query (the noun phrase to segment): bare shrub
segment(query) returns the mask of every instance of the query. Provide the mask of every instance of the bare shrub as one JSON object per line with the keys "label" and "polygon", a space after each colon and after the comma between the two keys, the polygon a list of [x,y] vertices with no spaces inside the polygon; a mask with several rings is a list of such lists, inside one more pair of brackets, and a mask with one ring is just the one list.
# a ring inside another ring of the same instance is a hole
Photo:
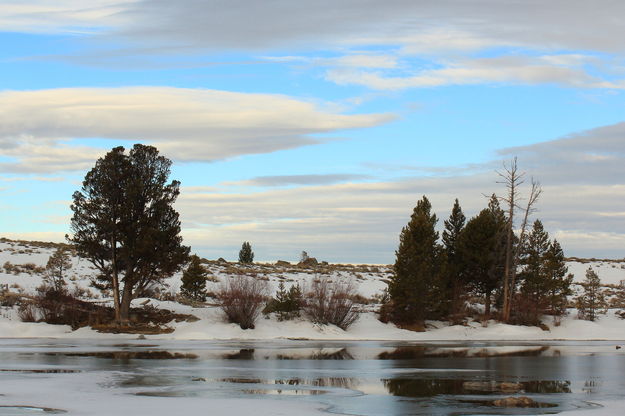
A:
{"label": "bare shrub", "polygon": [[358,318],[358,313],[356,309],[354,299],[357,293],[354,284],[350,281],[346,282],[332,281],[325,277],[313,280],[312,286],[306,295],[306,299],[304,310],[313,322],[320,324],[333,324],[345,330],[355,322]]}
{"label": "bare shrub", "polygon": [[238,323],[242,329],[254,329],[256,320],[259,315],[266,300],[268,291],[268,285],[266,281],[246,276],[237,276],[224,280],[216,294],[220,307],[224,312],[229,323]]}
{"label": "bare shrub", "polygon": [[17,312],[18,316],[22,322],[37,322],[39,313],[38,314],[38,309],[34,304],[30,303],[22,303],[19,307]]}

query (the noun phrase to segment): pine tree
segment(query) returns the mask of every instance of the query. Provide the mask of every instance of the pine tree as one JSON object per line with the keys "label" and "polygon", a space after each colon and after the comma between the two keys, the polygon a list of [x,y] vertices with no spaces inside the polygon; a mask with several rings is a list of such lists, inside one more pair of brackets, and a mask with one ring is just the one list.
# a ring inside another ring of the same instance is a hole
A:
{"label": "pine tree", "polygon": [[458,254],[462,258],[463,278],[470,288],[478,294],[484,296],[486,320],[490,317],[492,296],[496,290],[501,288],[503,276],[503,266],[505,259],[505,219],[496,199],[490,199],[489,208],[482,210],[479,214],[468,221],[458,240]]}
{"label": "pine tree", "polygon": [[239,252],[239,262],[245,264],[249,264],[253,263],[254,258],[254,254],[252,250],[251,245],[250,243],[246,241],[247,242],[243,242],[241,249]]}
{"label": "pine tree", "polygon": [[406,325],[420,323],[429,318],[435,318],[440,311],[440,303],[444,289],[441,284],[441,248],[437,245],[438,234],[435,230],[437,219],[436,215],[431,213],[431,205],[428,199],[424,196],[417,204],[413,211],[410,222],[401,230],[399,247],[396,252],[396,260],[394,266],[394,274],[389,284],[389,295],[392,303],[391,318],[394,322]]}
{"label": "pine tree", "polygon": [[201,263],[200,259],[196,254],[190,257],[190,261],[181,278],[182,282],[181,291],[184,297],[199,301],[204,301],[206,298],[206,282],[207,270]]}
{"label": "pine tree", "polygon": [[607,311],[607,304],[603,290],[601,288],[601,282],[598,276],[590,266],[586,273],[585,281],[582,284],[584,291],[577,299],[577,306],[579,318],[591,321],[595,321],[599,314],[605,314]]}
{"label": "pine tree", "polygon": [[546,310],[547,293],[549,286],[549,282],[545,267],[546,256],[550,246],[549,235],[544,229],[541,220],[536,220],[531,231],[528,236],[526,241],[522,248],[521,261],[523,268],[518,277],[521,282],[521,293],[527,300],[522,307],[530,310],[521,312],[529,312],[535,321]]}
{"label": "pine tree", "polygon": [[458,240],[461,233],[465,226],[466,218],[461,209],[458,199],[456,199],[453,206],[452,211],[448,220],[444,221],[444,230],[442,234],[442,239],[445,250],[445,278],[448,291],[448,297],[451,301],[449,307],[449,313],[454,316],[459,314],[462,309],[462,297],[465,291],[462,276],[462,268],[461,259],[458,252]]}
{"label": "pine tree", "polygon": [[178,271],[188,258],[189,248],[182,245],[181,226],[178,213],[173,206],[179,194],[180,182],[168,180],[172,161],[160,155],[155,147],[139,144],[135,144],[127,154],[122,146],[114,148],[103,157],[97,160],[95,166],[86,175],[81,188],[73,194],[71,228],[73,235],[68,238],[80,256],[90,261],[99,271],[97,287],[103,290],[112,289],[115,321],[128,322],[131,301],[148,287],[161,282]]}
{"label": "pine tree", "polygon": [[65,277],[68,270],[72,268],[72,264],[70,256],[67,249],[63,248],[58,248],[49,258],[46,267],[46,271],[44,277],[44,281],[52,286],[57,291],[62,291],[66,285]]}
{"label": "pine tree", "polygon": [[303,294],[299,285],[292,285],[287,291],[283,282],[280,282],[275,296],[269,303],[263,312],[264,313],[276,313],[279,321],[289,320],[300,316],[300,311],[303,305]]}
{"label": "pine tree", "polygon": [[554,239],[545,255],[544,264],[545,274],[548,280],[547,293],[547,298],[548,312],[553,315],[558,316],[565,314],[567,305],[567,299],[572,293],[571,287],[573,279],[573,274],[568,274],[568,268],[566,264],[563,251],[558,241]]}

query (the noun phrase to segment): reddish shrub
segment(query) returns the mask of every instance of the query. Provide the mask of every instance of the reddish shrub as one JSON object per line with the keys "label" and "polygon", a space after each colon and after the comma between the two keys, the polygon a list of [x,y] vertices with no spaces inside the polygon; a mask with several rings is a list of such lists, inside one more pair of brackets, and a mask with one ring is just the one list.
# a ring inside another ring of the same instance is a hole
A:
{"label": "reddish shrub", "polygon": [[228,322],[239,324],[242,329],[253,329],[255,326],[255,322],[260,313],[268,295],[268,285],[266,281],[246,276],[236,276],[225,280],[216,294],[218,300],[221,308],[225,314]]}
{"label": "reddish shrub", "polygon": [[326,277],[314,280],[312,286],[306,295],[306,300],[304,309],[307,314],[315,323],[324,324],[333,324],[345,330],[355,322],[358,318],[358,313],[356,309],[354,300],[357,294],[353,283],[348,281],[343,283],[336,281],[331,281]]}

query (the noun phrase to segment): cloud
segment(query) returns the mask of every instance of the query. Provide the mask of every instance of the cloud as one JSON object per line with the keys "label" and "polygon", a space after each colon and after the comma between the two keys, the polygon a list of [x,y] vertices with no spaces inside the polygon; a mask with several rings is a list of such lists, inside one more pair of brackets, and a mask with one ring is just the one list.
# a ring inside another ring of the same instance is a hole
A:
{"label": "cloud", "polygon": [[[298,50],[301,56],[274,57],[273,62],[296,62],[328,67],[326,79],[342,85],[359,85],[382,90],[490,83],[555,84],[578,88],[602,88],[625,89],[625,80],[610,72],[622,59],[625,48],[621,41],[625,36],[625,28],[615,16],[625,15],[625,3],[608,0],[556,0],[552,1],[530,0],[523,2],[488,0],[429,0],[425,1],[393,0],[382,2],[373,0],[311,1],[274,0],[265,2],[201,0],[136,0],[132,1],[98,0],[87,8],[77,0],[61,0],[52,6],[48,2],[38,1],[24,5],[19,2],[5,2],[0,10],[0,22],[7,31],[69,33],[83,31],[96,41],[75,56],[57,57],[63,60],[90,65],[121,65],[128,67],[196,66],[206,64],[206,55],[236,51],[267,53]],[[162,60],[159,56],[182,55],[180,60]],[[512,62],[520,59],[516,55],[525,56],[526,62]],[[313,58],[310,53],[327,56]],[[418,57],[421,62],[412,62],[412,57]],[[595,54],[591,60],[585,54]]]}
{"label": "cloud", "polygon": [[360,181],[366,179],[370,179],[371,177],[367,175],[343,174],[312,174],[308,175],[292,175],[270,176],[262,176],[243,181],[223,183],[225,185],[248,186],[275,186],[298,185],[310,186],[311,185],[324,185],[352,181]]}
{"label": "cloud", "polygon": [[571,183],[609,186],[622,184],[624,176],[625,156],[625,122],[614,124],[576,133],[560,139],[524,146],[514,147],[501,149],[498,153],[503,156],[517,155],[529,169],[537,170],[552,183],[557,184]]}
{"label": "cloud", "polygon": [[9,1],[3,0],[0,4],[0,27],[7,32],[46,33],[79,33],[83,34],[92,33],[129,23],[121,18],[119,13],[127,9],[137,0],[91,0],[87,3],[80,0],[59,0],[52,2],[45,0],[30,0],[26,2],[18,0]]}
{"label": "cloud", "polygon": [[382,3],[374,0],[345,0],[338,2],[329,0],[303,1],[276,0],[269,2],[228,1],[227,8],[217,1],[187,0],[172,2],[165,0],[144,0],[127,6],[120,16],[126,18],[127,25],[120,27],[120,35],[146,42],[166,44],[195,45],[203,48],[272,49],[295,44],[306,45],[310,48],[324,48],[328,45],[368,43],[392,43],[428,47],[433,38],[439,49],[450,43],[464,49],[504,43],[508,45],[530,45],[545,48],[581,49],[623,51],[622,39],[625,35],[625,29],[619,20],[613,17],[625,14],[625,5],[619,2],[604,0],[590,3],[584,0],[558,0],[547,2],[536,0],[518,2],[491,0],[433,0],[416,2],[409,0],[389,0]]}
{"label": "cloud", "polygon": [[3,120],[0,130],[0,148],[4,149],[3,155],[15,158],[15,162],[0,162],[0,170],[18,172],[53,172],[83,169],[92,164],[95,158],[103,153],[103,149],[87,146],[77,146],[71,141],[78,139],[104,138],[133,143],[138,141],[154,144],[167,156],[178,161],[196,161],[207,162],[249,154],[266,153],[323,142],[316,134],[333,133],[345,129],[375,126],[393,119],[390,114],[364,114],[348,115],[335,112],[316,104],[281,95],[236,93],[225,91],[160,87],[131,87],[127,88],[83,88],[0,92],[0,110]]}
{"label": "cloud", "polygon": [[[625,184],[625,122],[574,134],[552,141],[521,147],[501,149],[498,159],[479,165],[471,165],[462,170],[455,168],[438,175],[422,176],[426,168],[415,166],[413,175],[402,179],[372,182],[333,183],[287,188],[271,188],[249,193],[238,192],[231,188],[228,193],[211,191],[183,192],[178,203],[186,236],[196,249],[214,257],[234,258],[242,241],[252,241],[259,258],[274,260],[280,258],[295,259],[302,249],[324,260],[384,263],[392,262],[401,228],[405,225],[416,202],[423,195],[427,195],[439,217],[439,230],[451,209],[454,198],[458,197],[467,217],[474,215],[487,205],[486,195],[505,192],[494,170],[507,160],[518,155],[520,170],[526,172],[527,182],[533,176],[541,182],[544,190],[532,219],[540,218],[551,235],[560,241],[568,255],[623,258],[622,242],[625,238],[624,204]],[[521,187],[521,197],[527,197],[528,183]],[[405,173],[411,167],[403,167]]]}
{"label": "cloud", "polygon": [[574,59],[569,55],[562,57],[555,55],[549,55],[544,57],[535,58],[502,56],[494,58],[483,58],[444,63],[441,68],[421,70],[415,75],[390,76],[383,72],[348,68],[336,68],[328,70],[326,74],[326,79],[342,85],[360,85],[379,90],[396,90],[410,88],[437,87],[451,85],[471,85],[489,83],[506,83],[535,85],[540,84],[552,84],[580,88],[600,88],[625,89],[625,82],[621,80],[614,82],[588,75],[584,69],[577,68],[584,57],[578,56]]}

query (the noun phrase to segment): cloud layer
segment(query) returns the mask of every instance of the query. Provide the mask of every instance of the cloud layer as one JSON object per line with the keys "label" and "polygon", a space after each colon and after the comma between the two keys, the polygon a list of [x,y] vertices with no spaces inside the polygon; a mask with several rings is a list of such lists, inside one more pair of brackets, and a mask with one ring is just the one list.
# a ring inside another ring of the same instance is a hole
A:
{"label": "cloud layer", "polygon": [[[196,249],[219,256],[232,258],[242,241],[253,241],[260,257],[268,259],[285,258],[293,260],[302,249],[331,261],[392,262],[399,232],[408,220],[416,201],[423,195],[428,195],[439,218],[439,227],[449,214],[454,198],[458,197],[467,216],[474,215],[487,205],[486,195],[505,192],[493,168],[517,154],[520,168],[527,173],[527,182],[533,176],[542,183],[544,191],[533,219],[541,218],[552,237],[558,237],[568,255],[607,257],[624,257],[622,242],[625,228],[625,123],[587,131],[557,140],[528,146],[501,150],[502,161],[494,161],[443,177],[413,177],[394,181],[321,185],[288,189],[272,189],[250,193],[223,193],[199,190],[182,193],[179,204],[185,226],[185,235]],[[273,177],[270,182],[281,183],[292,180],[287,177],[282,181]]]}
{"label": "cloud layer", "polygon": [[3,121],[0,125],[0,145],[4,155],[14,158],[13,162],[0,162],[0,169],[5,171],[46,172],[85,169],[103,150],[86,146],[73,146],[71,140],[98,138],[157,144],[161,151],[173,160],[207,162],[249,154],[267,153],[322,142],[314,134],[335,133],[344,129],[368,127],[383,123],[394,118],[387,114],[348,115],[336,113],[319,105],[280,95],[235,93],[223,91],[158,87],[136,87],[132,88],[83,88],[0,92],[0,112]]}

